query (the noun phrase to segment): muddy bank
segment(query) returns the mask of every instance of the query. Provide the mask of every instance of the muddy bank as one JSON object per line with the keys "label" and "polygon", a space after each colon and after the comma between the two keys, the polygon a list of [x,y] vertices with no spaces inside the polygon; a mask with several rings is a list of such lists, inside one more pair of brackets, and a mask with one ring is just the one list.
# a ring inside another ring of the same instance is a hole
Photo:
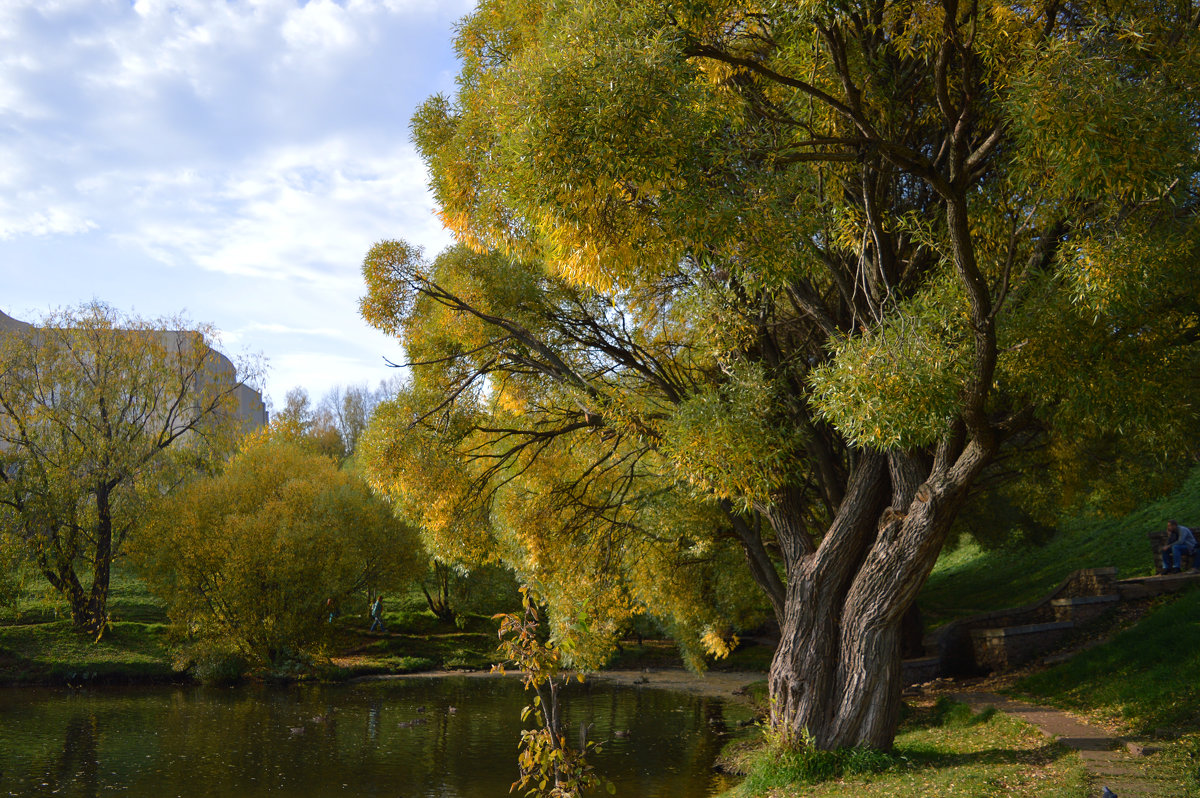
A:
{"label": "muddy bank", "polygon": [[[668,690],[695,695],[733,700],[745,700],[741,692],[744,687],[767,677],[765,673],[749,671],[739,672],[710,672],[698,675],[683,669],[649,669],[645,670],[615,670],[592,673],[587,676],[589,680],[626,686]],[[429,671],[409,674],[389,674],[365,676],[353,679],[348,683],[402,679],[416,679],[436,677],[499,678],[519,676],[519,672],[509,670],[503,674],[484,671]]]}

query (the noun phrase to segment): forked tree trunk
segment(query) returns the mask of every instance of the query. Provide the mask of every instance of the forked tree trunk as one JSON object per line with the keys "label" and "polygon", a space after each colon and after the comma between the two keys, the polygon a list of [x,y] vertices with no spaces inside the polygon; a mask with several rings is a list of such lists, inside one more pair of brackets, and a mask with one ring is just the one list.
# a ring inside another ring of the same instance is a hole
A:
{"label": "forked tree trunk", "polygon": [[111,575],[111,565],[113,553],[113,525],[111,507],[111,495],[109,487],[102,487],[97,493],[97,524],[95,546],[93,557],[93,579],[82,624],[75,622],[84,631],[98,639],[104,634],[108,626],[108,617],[107,606]]}
{"label": "forked tree trunk", "polygon": [[47,564],[43,564],[42,573],[50,583],[67,601],[73,625],[77,628],[82,628],[87,613],[87,596],[72,567],[59,564],[58,570],[54,570]]}
{"label": "forked tree trunk", "polygon": [[439,562],[434,562],[434,593],[430,592],[423,580],[420,585],[430,611],[442,622],[448,624],[454,623],[456,619],[456,613],[452,606],[450,598],[451,571],[449,567]]}
{"label": "forked tree trunk", "polygon": [[[901,682],[900,623],[931,571],[952,522],[989,454],[984,448],[970,443],[949,463],[952,447],[943,447],[919,484],[916,476],[920,463],[894,454],[886,464],[882,455],[868,455],[859,462],[834,520],[816,548],[805,551],[800,543],[782,545],[788,578],[779,645],[770,670],[771,725],[777,734],[793,745],[803,741],[822,749],[856,746],[890,749],[899,719]],[[786,502],[779,502],[766,513],[780,539],[795,533],[784,518]]]}

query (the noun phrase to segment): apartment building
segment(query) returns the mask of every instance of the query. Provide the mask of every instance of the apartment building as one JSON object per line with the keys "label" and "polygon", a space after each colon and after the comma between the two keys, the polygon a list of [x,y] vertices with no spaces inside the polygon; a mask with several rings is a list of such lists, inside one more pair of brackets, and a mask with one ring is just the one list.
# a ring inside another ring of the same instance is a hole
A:
{"label": "apartment building", "polygon": [[[246,430],[253,430],[265,426],[268,421],[268,414],[260,392],[247,385],[239,384],[234,388],[234,395],[237,401],[236,415],[242,422]],[[213,350],[209,378],[232,384],[236,379],[236,367],[223,353]],[[26,322],[14,318],[0,311],[0,335],[10,332],[32,330],[33,326]],[[165,344],[172,349],[178,342],[180,336],[197,334],[189,331],[164,330]]]}

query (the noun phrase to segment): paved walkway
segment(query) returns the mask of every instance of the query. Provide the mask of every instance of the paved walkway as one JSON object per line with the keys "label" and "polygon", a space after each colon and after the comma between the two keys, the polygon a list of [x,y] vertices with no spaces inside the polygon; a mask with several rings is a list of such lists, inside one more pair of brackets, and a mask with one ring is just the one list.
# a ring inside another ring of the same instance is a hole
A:
{"label": "paved walkway", "polygon": [[1146,780],[1134,763],[1135,757],[1120,738],[1115,737],[1105,730],[1086,724],[1058,710],[1032,705],[990,693],[976,692],[951,693],[952,698],[968,704],[975,713],[990,706],[1027,722],[1049,737],[1055,738],[1069,748],[1079,752],[1086,768],[1097,777],[1097,796],[1106,785],[1120,798],[1154,798],[1158,795],[1153,784]]}

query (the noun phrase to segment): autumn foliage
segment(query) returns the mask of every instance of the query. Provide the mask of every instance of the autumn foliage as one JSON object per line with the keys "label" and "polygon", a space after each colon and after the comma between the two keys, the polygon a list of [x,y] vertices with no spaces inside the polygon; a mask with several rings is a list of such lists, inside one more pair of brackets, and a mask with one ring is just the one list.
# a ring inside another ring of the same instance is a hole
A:
{"label": "autumn foliage", "polygon": [[890,746],[900,711],[900,625],[963,511],[995,491],[1045,526],[1066,506],[1108,509],[1177,479],[1197,447],[1200,358],[1200,139],[1200,16],[1188,3],[756,3],[483,0],[461,25],[456,43],[463,64],[454,95],[430,97],[413,118],[413,137],[428,165],[440,212],[459,244],[431,258],[402,241],[379,242],[365,258],[364,318],[404,340],[414,379],[368,433],[370,475],[444,557],[500,558],[550,601],[552,625],[566,655],[594,663],[624,619],[643,611],[662,617],[691,649],[720,653],[752,618],[743,586],[753,580],[782,631],[770,678],[773,729],[817,747]]}
{"label": "autumn foliage", "polygon": [[369,588],[378,591],[401,586],[419,574],[425,562],[412,529],[395,519],[391,509],[362,479],[338,469],[333,459],[308,452],[292,443],[253,441],[216,475],[193,480],[159,506],[152,522],[136,537],[132,554],[152,588],[167,601],[170,619],[186,651],[196,655],[216,651],[238,655],[253,664],[274,664],[322,653],[327,631],[327,599],[348,605]]}

